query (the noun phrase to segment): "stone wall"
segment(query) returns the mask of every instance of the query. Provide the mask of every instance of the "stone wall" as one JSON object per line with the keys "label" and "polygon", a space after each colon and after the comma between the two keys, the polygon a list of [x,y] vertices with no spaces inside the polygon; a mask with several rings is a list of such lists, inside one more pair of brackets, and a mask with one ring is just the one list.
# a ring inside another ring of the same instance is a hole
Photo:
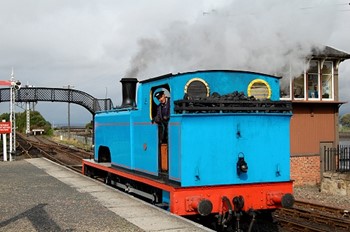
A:
{"label": "stone wall", "polygon": [[323,175],[323,179],[321,183],[321,192],[329,193],[337,195],[346,196],[350,196],[350,173],[342,174],[343,173],[329,172],[325,172]]}

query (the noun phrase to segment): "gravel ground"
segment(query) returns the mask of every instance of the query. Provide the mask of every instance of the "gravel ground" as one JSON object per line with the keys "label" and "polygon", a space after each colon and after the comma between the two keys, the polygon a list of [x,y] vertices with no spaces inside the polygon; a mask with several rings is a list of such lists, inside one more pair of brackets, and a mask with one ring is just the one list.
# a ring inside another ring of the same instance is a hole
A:
{"label": "gravel ground", "polygon": [[343,196],[330,194],[328,193],[320,192],[320,188],[317,186],[302,186],[298,187],[294,187],[294,195],[297,201],[298,200],[305,201],[313,203],[321,204],[348,210],[350,211],[350,197],[348,196]]}

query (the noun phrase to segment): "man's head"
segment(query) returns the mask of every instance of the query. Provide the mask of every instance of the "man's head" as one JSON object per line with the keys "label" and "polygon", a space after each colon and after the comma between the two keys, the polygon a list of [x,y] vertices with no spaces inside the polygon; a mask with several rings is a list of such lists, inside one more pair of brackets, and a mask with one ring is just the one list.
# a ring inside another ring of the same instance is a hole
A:
{"label": "man's head", "polygon": [[164,91],[160,91],[156,93],[155,94],[156,99],[157,98],[160,103],[165,103],[166,99],[166,97],[164,93]]}

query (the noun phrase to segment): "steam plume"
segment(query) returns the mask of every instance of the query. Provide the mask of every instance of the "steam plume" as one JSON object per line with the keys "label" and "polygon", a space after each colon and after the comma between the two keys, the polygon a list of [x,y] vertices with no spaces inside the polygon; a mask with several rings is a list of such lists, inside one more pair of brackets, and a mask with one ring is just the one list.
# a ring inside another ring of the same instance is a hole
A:
{"label": "steam plume", "polygon": [[216,9],[199,15],[194,23],[176,21],[161,31],[157,37],[141,38],[138,44],[139,50],[131,61],[130,67],[127,73],[127,77],[137,77],[141,79],[172,72],[173,73],[209,69],[233,69],[254,71],[277,75],[283,73],[287,70],[294,76],[299,75],[304,70],[305,57],[310,54],[312,48],[318,47],[322,49],[324,41],[328,39],[335,18],[328,15],[336,15],[334,7],[328,7],[320,1],[288,1],[268,0],[262,1],[254,0],[242,1],[236,0],[220,9]]}

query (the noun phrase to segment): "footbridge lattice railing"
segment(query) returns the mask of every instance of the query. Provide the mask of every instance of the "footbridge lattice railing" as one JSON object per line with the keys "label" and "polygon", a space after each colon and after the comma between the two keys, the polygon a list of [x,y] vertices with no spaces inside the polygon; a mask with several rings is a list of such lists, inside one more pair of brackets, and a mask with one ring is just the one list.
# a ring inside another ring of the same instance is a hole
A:
{"label": "footbridge lattice railing", "polygon": [[[98,99],[85,92],[73,89],[56,88],[36,87],[23,87],[17,91],[15,101],[18,102],[36,102],[40,101],[55,102],[61,102],[74,103],[82,106],[86,109],[93,114],[99,111],[112,110],[113,106],[111,99]],[[10,101],[10,88],[0,88],[0,103],[3,102]]]}

